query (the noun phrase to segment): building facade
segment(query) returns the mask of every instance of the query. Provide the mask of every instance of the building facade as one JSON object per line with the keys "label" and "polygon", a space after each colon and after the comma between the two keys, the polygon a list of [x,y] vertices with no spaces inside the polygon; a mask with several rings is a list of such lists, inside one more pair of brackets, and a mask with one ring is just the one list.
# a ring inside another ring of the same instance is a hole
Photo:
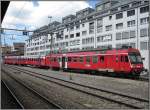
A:
{"label": "building facade", "polygon": [[135,0],[103,0],[97,4],[95,9],[89,8],[84,9],[77,12],[76,11],[76,15],[69,15],[63,18],[62,19],[62,23],[55,21],[51,23],[36,30],[30,38],[26,42],[25,55],[29,57],[37,57],[44,56],[51,51],[74,51],[91,49],[96,48],[104,48],[106,47],[119,48],[123,45],[131,46],[139,49],[143,58],[145,58],[144,62],[144,66],[148,69],[149,63],[149,56],[148,45],[150,36],[148,31],[149,29],[149,0],[143,0],[139,1]]}
{"label": "building facade", "polygon": [[13,43],[13,48],[11,53],[13,54],[11,55],[19,56],[23,56],[25,52],[24,50],[25,48],[25,43],[19,42],[15,42],[17,43]]}
{"label": "building facade", "polygon": [[12,47],[10,46],[4,46],[0,47],[2,48],[2,57],[6,56],[7,54],[7,56],[11,54],[11,51]]}

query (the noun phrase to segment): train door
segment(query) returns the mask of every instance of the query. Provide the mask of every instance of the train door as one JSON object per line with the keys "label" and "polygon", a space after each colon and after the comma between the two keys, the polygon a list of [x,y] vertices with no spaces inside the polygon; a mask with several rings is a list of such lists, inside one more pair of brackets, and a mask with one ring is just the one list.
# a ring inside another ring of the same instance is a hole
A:
{"label": "train door", "polygon": [[99,63],[100,61],[99,67],[99,71],[106,71],[105,60],[106,62],[106,57],[104,55],[100,55],[102,56],[99,56]]}
{"label": "train door", "polygon": [[115,58],[115,64],[114,65],[115,71],[120,71],[120,59],[119,61],[120,56],[118,55],[116,55]]}
{"label": "train door", "polygon": [[59,67],[64,69],[65,67],[67,70],[67,60],[68,62],[67,57],[62,57],[62,61],[61,59],[62,62],[60,63],[61,67]]}
{"label": "train door", "polygon": [[62,57],[62,68],[65,68],[65,57]]}
{"label": "train door", "polygon": [[106,67],[109,73],[110,72],[114,72],[114,67],[113,60],[113,56],[111,55],[106,55]]}
{"label": "train door", "polygon": [[121,65],[120,63],[121,69],[121,71],[127,71],[129,68],[128,57],[124,55],[121,55],[121,60],[120,58]]}

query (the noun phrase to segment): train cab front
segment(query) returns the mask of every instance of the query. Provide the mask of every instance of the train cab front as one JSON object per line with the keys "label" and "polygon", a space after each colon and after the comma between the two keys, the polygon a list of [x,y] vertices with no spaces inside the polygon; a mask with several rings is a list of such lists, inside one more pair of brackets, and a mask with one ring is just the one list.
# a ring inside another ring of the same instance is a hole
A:
{"label": "train cab front", "polygon": [[135,76],[140,76],[140,74],[143,70],[144,71],[143,63],[140,53],[133,52],[128,54],[129,56],[129,58],[131,66],[131,74]]}

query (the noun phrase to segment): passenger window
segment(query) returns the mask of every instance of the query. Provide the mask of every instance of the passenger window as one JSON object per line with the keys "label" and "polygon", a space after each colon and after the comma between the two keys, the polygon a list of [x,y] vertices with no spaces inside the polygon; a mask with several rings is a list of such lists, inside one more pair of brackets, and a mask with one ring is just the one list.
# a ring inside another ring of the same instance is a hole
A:
{"label": "passenger window", "polygon": [[66,56],[65,61],[68,62],[68,58]]}
{"label": "passenger window", "polygon": [[53,62],[53,58],[51,58],[52,63]]}
{"label": "passenger window", "polygon": [[54,62],[56,62],[56,58],[54,58]]}
{"label": "passenger window", "polygon": [[116,62],[120,61],[119,60],[117,55],[116,58]]}
{"label": "passenger window", "polygon": [[124,62],[124,58],[125,57],[121,56],[121,62]]}
{"label": "passenger window", "polygon": [[97,63],[98,61],[98,57],[97,56],[93,56],[93,63]]}
{"label": "passenger window", "polygon": [[77,62],[77,57],[74,57],[73,60],[75,62]]}
{"label": "passenger window", "polygon": [[101,56],[100,58],[100,62],[103,63],[104,61],[104,56]]}
{"label": "passenger window", "polygon": [[129,62],[128,58],[129,57],[125,56],[125,62]]}
{"label": "passenger window", "polygon": [[90,56],[87,56],[86,58],[86,62],[89,63],[90,63]]}
{"label": "passenger window", "polygon": [[68,57],[68,62],[71,62],[71,57]]}
{"label": "passenger window", "polygon": [[83,57],[80,57],[79,60],[81,62],[83,62]]}

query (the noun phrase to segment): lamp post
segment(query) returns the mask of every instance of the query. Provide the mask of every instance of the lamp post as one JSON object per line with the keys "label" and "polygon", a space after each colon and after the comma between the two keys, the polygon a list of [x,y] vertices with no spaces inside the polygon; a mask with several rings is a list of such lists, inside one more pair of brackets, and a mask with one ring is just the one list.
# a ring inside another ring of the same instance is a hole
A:
{"label": "lamp post", "polygon": [[53,34],[55,33],[51,32],[50,31],[51,38],[51,40],[50,51],[51,49],[50,54],[52,54],[52,50],[53,38]]}
{"label": "lamp post", "polygon": [[51,38],[50,47],[50,55],[52,52],[52,46],[53,34],[54,33],[50,32],[50,25],[52,17],[53,16],[48,16],[49,20],[50,19],[49,23],[48,30],[50,33]]}

